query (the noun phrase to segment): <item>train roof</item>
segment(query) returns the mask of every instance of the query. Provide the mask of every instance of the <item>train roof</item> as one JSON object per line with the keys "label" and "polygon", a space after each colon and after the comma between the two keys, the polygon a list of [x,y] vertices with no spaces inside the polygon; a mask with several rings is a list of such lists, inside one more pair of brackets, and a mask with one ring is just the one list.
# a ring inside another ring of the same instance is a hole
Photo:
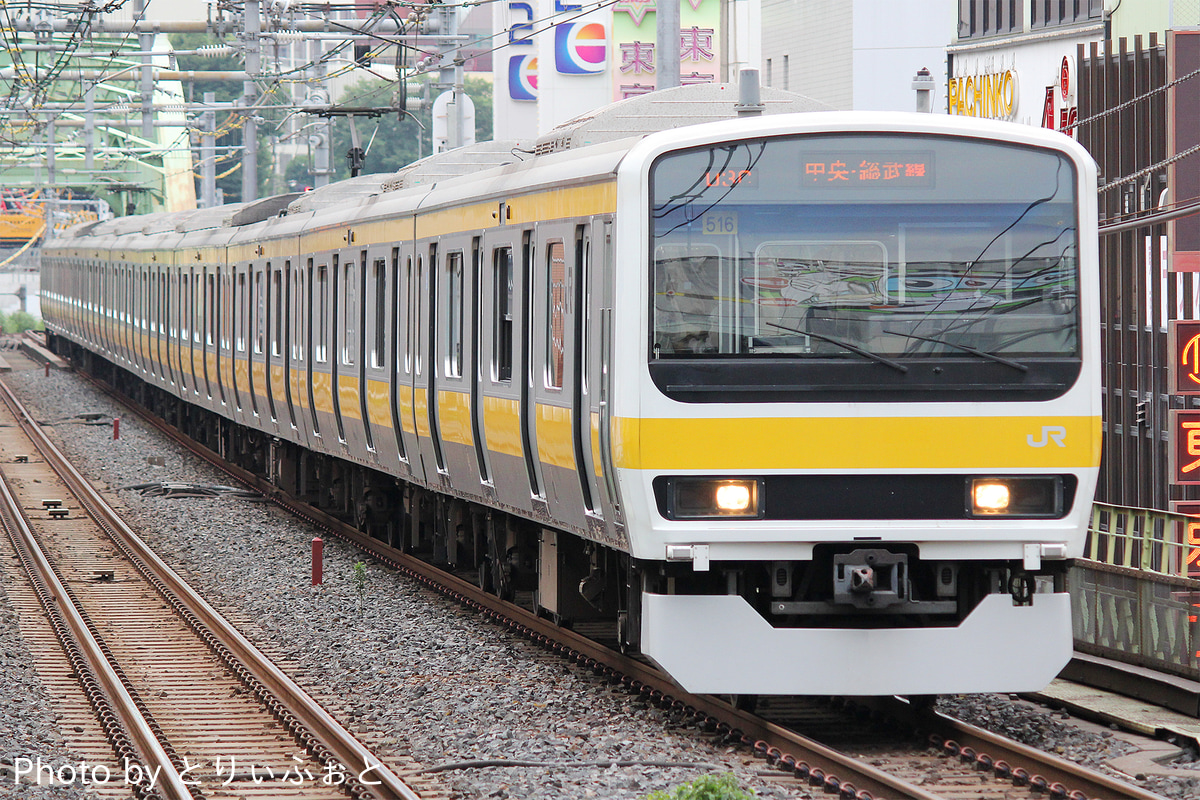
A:
{"label": "train roof", "polygon": [[[536,156],[589,146],[687,126],[736,118],[739,113],[739,92],[737,84],[701,84],[673,88],[623,99],[560,124],[538,139],[534,148]],[[763,86],[760,92],[761,113],[770,115],[834,110],[827,104],[799,94]]]}
{"label": "train roof", "polygon": [[[601,144],[596,154],[607,157],[651,133],[737,117],[739,97],[737,84],[701,84],[667,89],[621,100],[562,123],[537,140],[486,141],[427,157],[391,173],[370,174],[333,183],[302,193],[274,196],[255,201],[180,212],[163,212],[79,225],[58,235],[65,239],[87,236],[120,236],[138,233],[148,236],[247,226],[276,217],[360,206],[381,195],[445,183],[448,187],[462,183],[453,179],[495,170],[527,169],[549,156]],[[811,98],[765,86],[761,90],[761,114],[778,114],[832,110],[829,106]],[[616,144],[628,140],[625,147]]]}

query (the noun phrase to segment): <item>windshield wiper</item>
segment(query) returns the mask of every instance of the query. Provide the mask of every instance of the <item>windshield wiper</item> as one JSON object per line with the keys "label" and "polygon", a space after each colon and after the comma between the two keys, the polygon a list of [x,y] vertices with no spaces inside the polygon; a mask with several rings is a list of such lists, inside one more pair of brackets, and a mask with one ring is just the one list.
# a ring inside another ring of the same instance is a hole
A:
{"label": "windshield wiper", "polygon": [[965,345],[939,338],[883,329],[885,334],[894,335],[939,344],[999,363],[1023,372],[1028,372],[1029,367],[1025,364],[1008,359],[989,352]]}
{"label": "windshield wiper", "polygon": [[862,348],[848,342],[821,334],[789,327],[769,322],[765,322],[769,326],[801,335],[811,337],[832,344],[869,359],[886,365],[902,373],[908,373],[909,367],[894,360]]}

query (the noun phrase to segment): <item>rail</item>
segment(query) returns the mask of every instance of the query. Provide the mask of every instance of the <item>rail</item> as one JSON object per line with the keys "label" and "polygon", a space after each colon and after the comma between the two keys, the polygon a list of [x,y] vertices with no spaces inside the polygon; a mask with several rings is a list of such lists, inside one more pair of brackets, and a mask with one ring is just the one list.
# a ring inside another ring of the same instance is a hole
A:
{"label": "rail", "polygon": [[1085,549],[1085,558],[1076,562],[1070,577],[1076,650],[1200,681],[1200,626],[1196,623],[1200,601],[1200,518],[1158,510],[1123,507],[1094,503]]}
{"label": "rail", "polygon": [[[418,800],[418,795],[233,626],[144,543],[107,504],[102,496],[54,445],[7,385],[0,381],[0,401],[9,406],[39,452],[68,486],[84,510],[105,530],[116,545],[193,628],[252,689],[303,747],[324,763],[335,762],[345,767],[366,766],[362,774],[370,773],[370,780],[346,781],[345,789],[355,800]],[[193,796],[180,780],[179,794],[169,793],[166,800],[189,800]],[[151,752],[152,742],[138,747],[141,752]],[[0,481],[0,502],[7,490]],[[55,597],[63,597],[61,586],[55,589]],[[106,687],[119,693],[123,686]],[[161,763],[156,757],[149,762],[156,766]]]}

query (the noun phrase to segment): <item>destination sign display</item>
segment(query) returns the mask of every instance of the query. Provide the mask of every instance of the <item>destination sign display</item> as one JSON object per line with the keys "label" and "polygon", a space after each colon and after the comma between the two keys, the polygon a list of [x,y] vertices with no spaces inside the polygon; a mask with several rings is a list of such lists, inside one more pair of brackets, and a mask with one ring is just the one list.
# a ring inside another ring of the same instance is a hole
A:
{"label": "destination sign display", "polygon": [[801,160],[800,182],[802,186],[871,188],[904,187],[930,187],[934,185],[934,163],[933,154],[928,152],[865,152],[857,153],[851,151],[805,155]]}

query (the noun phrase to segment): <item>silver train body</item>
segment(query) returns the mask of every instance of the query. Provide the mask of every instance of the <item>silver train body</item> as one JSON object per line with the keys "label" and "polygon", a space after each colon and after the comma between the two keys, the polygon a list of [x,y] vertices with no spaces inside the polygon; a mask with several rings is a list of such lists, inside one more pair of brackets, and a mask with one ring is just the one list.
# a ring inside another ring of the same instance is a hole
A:
{"label": "silver train body", "polygon": [[1073,649],[1065,568],[1081,553],[1100,456],[1096,167],[1072,140],[1036,129],[934,116],[827,112],[728,119],[537,156],[422,186],[371,175],[299,195],[220,209],[119,219],[73,229],[43,250],[42,308],[53,345],[110,376],[186,431],[275,482],[399,548],[423,555],[566,624],[593,623],[609,637],[656,660],[688,690],[735,694],[929,694],[1038,689],[1054,677]]}

